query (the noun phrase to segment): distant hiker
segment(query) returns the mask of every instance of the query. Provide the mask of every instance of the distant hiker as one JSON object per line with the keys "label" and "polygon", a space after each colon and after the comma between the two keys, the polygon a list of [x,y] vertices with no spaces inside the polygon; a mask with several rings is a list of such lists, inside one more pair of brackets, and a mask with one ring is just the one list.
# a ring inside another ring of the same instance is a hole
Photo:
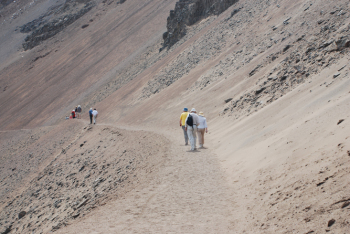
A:
{"label": "distant hiker", "polygon": [[96,118],[98,117],[98,113],[95,107],[92,113],[93,117],[93,121],[95,125],[96,123]]}
{"label": "distant hiker", "polygon": [[204,134],[208,132],[206,117],[205,119],[203,112],[199,112],[198,116],[199,120],[199,126],[197,127],[199,143],[199,148],[203,148],[204,140]]}
{"label": "distant hiker", "polygon": [[185,131],[186,119],[189,113],[188,110],[189,109],[185,107],[183,110],[183,112],[180,117],[180,127],[182,127],[184,135],[185,141],[185,145],[188,145],[188,135],[186,129]]}
{"label": "distant hiker", "polygon": [[191,146],[191,150],[197,150],[196,145],[197,132],[197,128],[199,124],[199,119],[197,114],[195,108],[192,108],[191,111],[190,115],[189,113],[186,119],[186,125],[185,129],[187,132]]}
{"label": "distant hiker", "polygon": [[77,110],[77,118],[80,119],[81,117],[81,113],[82,109],[80,105],[78,105]]}
{"label": "distant hiker", "polygon": [[93,116],[93,110],[94,109],[90,108],[89,113],[90,120],[90,124],[92,124]]}
{"label": "distant hiker", "polygon": [[76,118],[76,114],[74,108],[71,113],[71,115],[73,119]]}
{"label": "distant hiker", "polygon": [[76,105],[75,109],[75,113],[77,113],[77,111],[78,107]]}

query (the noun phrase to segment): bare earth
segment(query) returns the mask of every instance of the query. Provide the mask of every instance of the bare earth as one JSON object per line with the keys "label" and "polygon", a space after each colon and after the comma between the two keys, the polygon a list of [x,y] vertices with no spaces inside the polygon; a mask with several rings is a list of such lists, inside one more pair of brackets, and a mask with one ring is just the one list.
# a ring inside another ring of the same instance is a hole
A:
{"label": "bare earth", "polygon": [[214,233],[228,233],[233,231],[232,213],[236,205],[234,200],[230,199],[231,193],[222,170],[215,155],[208,149],[202,149],[197,152],[190,152],[188,147],[183,144],[183,139],[169,131],[161,134],[172,140],[171,148],[166,152],[167,156],[163,165],[159,168],[153,180],[149,181],[134,189],[117,200],[111,202],[91,213],[78,223],[61,230],[57,233],[195,233],[209,232]]}

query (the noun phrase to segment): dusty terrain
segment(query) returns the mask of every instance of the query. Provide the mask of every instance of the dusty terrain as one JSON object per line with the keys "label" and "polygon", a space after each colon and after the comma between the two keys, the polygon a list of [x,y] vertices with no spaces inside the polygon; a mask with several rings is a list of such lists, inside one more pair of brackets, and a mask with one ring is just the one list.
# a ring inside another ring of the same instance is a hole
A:
{"label": "dusty terrain", "polygon": [[[292,233],[350,233],[350,191],[349,187],[350,157],[350,83],[349,79],[350,23],[349,1],[264,1],[240,0],[219,15],[212,14],[186,27],[186,34],[168,49],[164,49],[163,38],[170,10],[174,9],[176,1],[169,0],[129,1],[95,1],[92,9],[80,16],[56,34],[29,50],[22,46],[28,34],[19,32],[21,27],[54,9],[69,5],[69,15],[79,11],[86,2],[38,0],[17,2],[1,5],[0,56],[0,158],[0,233]],[[182,133],[178,120],[183,107],[194,108],[205,113],[209,127],[204,149],[192,152],[184,145]],[[83,119],[64,120],[78,103],[83,107]],[[95,106],[100,113],[96,125],[89,125],[87,110]]]}

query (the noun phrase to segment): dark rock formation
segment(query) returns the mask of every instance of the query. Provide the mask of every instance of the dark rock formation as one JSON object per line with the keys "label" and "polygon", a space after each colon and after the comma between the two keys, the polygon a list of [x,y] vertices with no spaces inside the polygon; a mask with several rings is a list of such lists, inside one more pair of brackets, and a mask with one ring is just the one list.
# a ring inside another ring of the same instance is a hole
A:
{"label": "dark rock formation", "polygon": [[336,222],[334,221],[336,220],[332,219],[328,221],[328,225],[326,226],[330,227]]}
{"label": "dark rock formation", "polygon": [[4,230],[1,234],[7,234],[11,232],[12,230],[12,224]]}
{"label": "dark rock formation", "polygon": [[[25,33],[32,33],[26,37],[25,41],[22,45],[25,51],[33,48],[38,45],[43,41],[48,39],[54,36],[68,26],[74,22],[89,11],[95,6],[95,2],[83,1],[68,1],[62,6],[57,9],[52,10],[36,19],[20,27],[20,32]],[[78,2],[86,5],[76,12],[70,12],[71,5],[75,6]],[[51,15],[55,15],[57,17],[48,17]]]}
{"label": "dark rock formation", "polygon": [[18,219],[19,219],[23,218],[26,214],[26,211],[21,211],[18,215]]}
{"label": "dark rock formation", "polygon": [[182,38],[186,33],[186,26],[190,26],[203,19],[211,15],[218,15],[223,12],[239,0],[180,0],[175,4],[175,9],[170,11],[170,15],[167,19],[167,31],[163,35],[164,42],[163,44],[163,48],[169,48]]}
{"label": "dark rock formation", "polygon": [[348,36],[344,36],[342,37],[338,40],[335,42],[337,46],[337,50],[340,51],[346,48],[350,47],[350,40]]}
{"label": "dark rock formation", "polygon": [[8,5],[14,1],[11,0],[1,0],[0,3],[0,10],[7,6]]}

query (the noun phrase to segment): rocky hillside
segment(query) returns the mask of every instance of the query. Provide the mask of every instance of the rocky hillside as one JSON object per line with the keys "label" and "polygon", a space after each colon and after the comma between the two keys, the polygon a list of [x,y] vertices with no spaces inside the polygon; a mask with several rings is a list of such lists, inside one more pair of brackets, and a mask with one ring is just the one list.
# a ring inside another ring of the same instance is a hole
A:
{"label": "rocky hillside", "polygon": [[[85,127],[81,130],[81,124],[77,124],[67,123],[67,127],[80,132],[74,139],[67,136],[57,135],[56,138],[50,134],[49,128],[43,131],[29,132],[31,141],[16,144],[20,149],[15,149],[8,147],[8,142],[14,139],[2,139],[2,148],[15,153],[9,158],[4,159],[11,161],[12,165],[2,166],[1,171],[1,210],[0,220],[1,228],[1,233],[46,233],[57,230],[79,217],[83,217],[97,207],[102,206],[111,199],[115,199],[152,177],[152,171],[160,167],[167,156],[162,153],[166,150],[168,142],[158,136],[143,132],[137,132],[127,131],[108,126],[95,126]],[[33,176],[33,170],[38,170],[38,175],[22,184],[25,177]],[[36,147],[45,148],[50,146],[49,152],[37,152]],[[41,161],[45,161],[47,165],[42,167]],[[26,189],[20,189],[20,186],[27,187]],[[21,139],[27,139],[24,135]],[[41,170],[35,169],[39,166]],[[13,194],[17,194],[12,199]]]}
{"label": "rocky hillside", "polygon": [[[273,21],[269,13],[270,4],[262,2],[251,6],[247,4],[237,5],[229,17],[221,20],[219,25],[208,32],[199,39],[185,51],[174,61],[156,75],[144,90],[146,96],[156,93],[175,82],[203,62],[216,58],[220,60],[197,80],[191,88],[198,89],[203,89],[223,79],[227,79],[228,75],[246,66],[253,60],[259,60],[257,65],[245,75],[247,79],[254,76],[258,79],[254,87],[248,89],[241,95],[233,99],[225,100],[228,104],[221,113],[238,117],[242,114],[253,112],[274,101],[307,80],[310,75],[314,75],[335,63],[349,51],[350,43],[349,32],[350,26],[344,22],[348,21],[350,16],[346,11],[347,3],[329,3],[329,5],[323,5],[321,9],[332,9],[328,11],[322,10],[313,10],[320,7],[315,4],[305,4],[287,15],[279,22]],[[348,68],[339,66],[339,73],[334,74],[334,79],[348,77]],[[263,29],[253,28],[247,32],[247,25],[251,24],[254,19]],[[274,69],[267,71],[263,68],[272,64]],[[263,26],[264,20],[268,25]],[[281,7],[277,5],[277,10]],[[299,19],[303,19],[300,24]]]}
{"label": "rocky hillside", "polygon": [[[43,41],[48,39],[54,36],[68,26],[74,22],[93,8],[97,4],[92,1],[72,1],[68,0],[63,4],[55,6],[49,9],[49,11],[42,15],[38,18],[20,27],[20,33],[30,33],[26,37],[23,45],[23,49],[26,50],[31,49],[38,45]],[[85,28],[89,26],[89,24],[86,24],[81,27]]]}
{"label": "rocky hillside", "polygon": [[[272,17],[268,14],[271,4],[257,3],[253,6],[243,3],[239,5],[234,5],[228,17],[221,20],[218,26],[207,32],[153,77],[144,88],[140,100],[146,98],[161,91],[186,75],[200,64],[218,58],[215,65],[206,70],[192,86],[191,89],[203,89],[224,79],[238,70],[243,69],[254,59],[260,62],[246,74],[247,79],[254,76],[258,79],[254,87],[238,96],[226,99],[227,104],[221,113],[236,117],[253,112],[272,102],[306,81],[310,75],[314,75],[343,58],[349,49],[350,44],[349,31],[349,25],[343,23],[350,17],[344,10],[346,5],[336,4],[323,6],[333,10],[328,12],[312,10],[318,6],[305,4],[296,11],[289,14],[295,17],[288,16],[279,22],[272,22]],[[169,45],[170,51],[163,51],[157,53],[158,46],[149,47],[147,53],[137,58],[131,66],[120,72],[118,79],[107,84],[100,95],[96,100],[102,100],[112,92],[131,80],[195,35],[212,23],[212,17],[194,25],[188,23],[187,17],[193,18],[188,10],[180,10],[180,4],[186,9],[190,6],[194,8],[195,4],[189,2],[177,3],[175,12],[178,12],[178,18],[174,18],[171,22],[181,21],[185,30],[181,33],[174,33],[174,39],[168,38],[164,39],[164,45]],[[259,30],[255,28],[247,32],[246,28],[257,17],[260,25],[265,20],[269,23]],[[334,74],[335,78],[347,77],[348,71],[345,67],[339,67],[339,74]],[[268,65],[273,65],[273,69],[267,72],[263,69]],[[168,19],[168,31],[169,29],[169,19],[175,16],[172,10]],[[305,19],[299,25],[299,18]],[[205,19],[204,15],[199,19]],[[172,44],[176,48],[170,48]],[[258,42],[255,38],[259,38]]]}

